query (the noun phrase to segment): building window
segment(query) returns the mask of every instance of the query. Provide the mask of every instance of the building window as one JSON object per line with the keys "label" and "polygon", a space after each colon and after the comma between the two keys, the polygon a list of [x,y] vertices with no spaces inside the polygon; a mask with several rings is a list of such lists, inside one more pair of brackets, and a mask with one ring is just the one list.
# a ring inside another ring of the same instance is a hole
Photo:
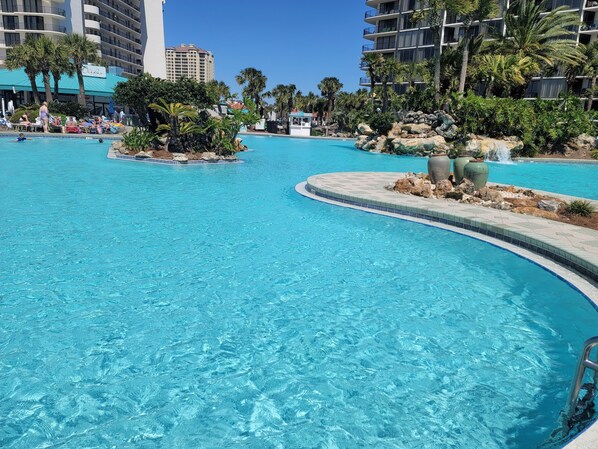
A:
{"label": "building window", "polygon": [[20,37],[19,33],[6,33],[4,34],[5,38],[5,43],[7,46],[12,47],[20,44]]}
{"label": "building window", "polygon": [[16,17],[10,16],[3,16],[3,25],[4,29],[9,30],[14,30],[18,29],[18,21]]}

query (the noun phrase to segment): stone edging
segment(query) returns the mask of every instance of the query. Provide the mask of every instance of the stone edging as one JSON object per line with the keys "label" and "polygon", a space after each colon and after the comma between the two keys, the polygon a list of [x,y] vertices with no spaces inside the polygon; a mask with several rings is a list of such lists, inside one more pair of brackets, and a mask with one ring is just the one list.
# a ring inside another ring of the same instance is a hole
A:
{"label": "stone edging", "polygon": [[111,159],[135,162],[140,163],[144,163],[162,165],[194,166],[203,165],[201,166],[210,165],[220,165],[241,164],[245,162],[245,161],[237,159],[233,161],[224,161],[220,160],[216,162],[213,162],[201,160],[191,160],[184,162],[169,160],[149,158],[137,158],[133,156],[119,154],[111,147],[110,147],[107,154],[107,158]]}
{"label": "stone edging", "polygon": [[[561,246],[530,237],[534,233],[532,229],[524,227],[524,232],[515,232],[511,229],[503,229],[465,215],[458,215],[445,204],[444,212],[440,212],[438,207],[428,207],[420,203],[419,207],[404,201],[387,202],[379,199],[367,198],[367,190],[381,189],[386,193],[404,200],[414,198],[420,201],[429,200],[387,191],[383,188],[402,174],[398,173],[345,173],[345,175],[379,175],[380,184],[365,183],[366,189],[358,195],[349,195],[338,181],[334,182],[334,190],[317,186],[319,178],[344,174],[340,173],[333,174],[312,176],[305,182],[297,184],[296,191],[300,194],[312,199],[343,207],[348,207],[373,213],[409,220],[463,234],[495,245],[538,264],[577,289],[598,309],[598,258],[593,258],[580,267],[588,274],[580,273],[584,277],[567,270],[584,261],[583,255],[569,253]],[[567,444],[562,449],[583,449],[598,448],[598,422],[594,422]],[[588,231],[594,242],[598,242],[598,231],[580,228],[584,233]],[[555,229],[579,227],[558,222],[552,222]],[[551,220],[525,216],[532,222],[545,223]],[[570,196],[551,194],[556,197],[570,199],[575,198]],[[455,203],[468,209],[481,207]],[[441,200],[431,200],[436,205],[448,202]],[[511,212],[490,210],[498,213],[516,215]],[[566,257],[571,256],[577,263]],[[592,253],[598,254],[598,248]]]}

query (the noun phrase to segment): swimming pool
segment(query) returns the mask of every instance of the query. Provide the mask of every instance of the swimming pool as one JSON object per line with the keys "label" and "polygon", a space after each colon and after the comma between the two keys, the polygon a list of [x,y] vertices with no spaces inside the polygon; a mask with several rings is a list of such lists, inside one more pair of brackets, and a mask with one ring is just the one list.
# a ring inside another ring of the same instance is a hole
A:
{"label": "swimming pool", "polygon": [[[245,138],[254,151],[241,156],[247,163],[232,166],[166,167],[106,160],[107,143],[42,139],[17,145],[0,139],[0,261],[0,348],[0,446],[10,448],[64,447],[175,448],[202,447],[272,447],[531,448],[542,442],[557,424],[582,342],[596,332],[597,312],[581,294],[540,267],[491,245],[438,229],[313,202],[294,193],[294,185],[315,173],[358,170],[423,171],[426,160],[366,154],[351,149],[351,143],[271,138]],[[520,169],[541,172],[545,164],[516,164],[500,174],[520,185]],[[549,190],[549,178],[539,174],[526,184]],[[585,188],[571,182],[562,193],[578,194]]]}

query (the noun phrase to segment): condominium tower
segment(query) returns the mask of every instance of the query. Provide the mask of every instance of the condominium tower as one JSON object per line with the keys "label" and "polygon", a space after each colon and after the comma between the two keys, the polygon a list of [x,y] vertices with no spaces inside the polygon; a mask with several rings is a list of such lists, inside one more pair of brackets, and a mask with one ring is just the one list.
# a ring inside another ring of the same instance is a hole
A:
{"label": "condominium tower", "polygon": [[[434,58],[434,37],[429,27],[412,20],[413,13],[421,9],[419,0],[365,0],[366,5],[372,8],[365,13],[365,21],[368,25],[363,32],[364,38],[372,42],[361,49],[363,53],[379,53],[386,57],[393,57],[403,62],[415,62]],[[546,0],[547,11],[563,6],[570,12],[578,14],[580,19],[580,26],[576,28],[572,38],[583,44],[587,44],[598,37],[598,0]],[[565,77],[557,75],[534,79],[526,92],[526,97],[556,98],[566,87]],[[498,0],[500,7],[497,16],[473,25],[472,32],[476,35],[487,35],[493,30],[504,34],[504,14],[509,6],[510,0]],[[444,46],[456,45],[463,34],[463,26],[458,17],[445,13],[441,34],[441,41]],[[580,94],[589,81],[579,77],[573,90]],[[370,85],[368,78],[362,78],[360,84],[364,86]]]}
{"label": "condominium tower", "polygon": [[197,47],[192,44],[186,45],[181,43],[181,46],[166,48],[166,59],[167,79],[170,81],[176,81],[182,78],[188,78],[205,83],[214,79],[215,72],[214,63],[214,55],[210,52]]}
{"label": "condominium tower", "polygon": [[0,66],[4,64],[8,49],[23,42],[26,36],[44,34],[56,40],[69,33],[83,34],[90,40],[98,44],[102,59],[109,65],[128,76],[146,72],[158,77],[166,78],[166,67],[164,53],[163,0],[0,0]]}

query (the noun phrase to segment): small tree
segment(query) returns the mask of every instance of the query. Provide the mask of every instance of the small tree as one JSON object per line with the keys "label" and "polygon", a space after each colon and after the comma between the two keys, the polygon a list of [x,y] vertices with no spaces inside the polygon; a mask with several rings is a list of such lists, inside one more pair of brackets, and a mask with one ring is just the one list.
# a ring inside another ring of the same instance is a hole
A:
{"label": "small tree", "polygon": [[156,130],[159,132],[165,132],[167,136],[165,147],[167,151],[178,152],[184,151],[181,139],[183,135],[195,133],[200,130],[199,126],[189,121],[185,122],[184,119],[195,120],[198,116],[196,109],[191,106],[178,103],[168,103],[164,100],[160,98],[159,103],[153,103],[148,106],[155,111],[161,113],[167,122],[159,125]]}

